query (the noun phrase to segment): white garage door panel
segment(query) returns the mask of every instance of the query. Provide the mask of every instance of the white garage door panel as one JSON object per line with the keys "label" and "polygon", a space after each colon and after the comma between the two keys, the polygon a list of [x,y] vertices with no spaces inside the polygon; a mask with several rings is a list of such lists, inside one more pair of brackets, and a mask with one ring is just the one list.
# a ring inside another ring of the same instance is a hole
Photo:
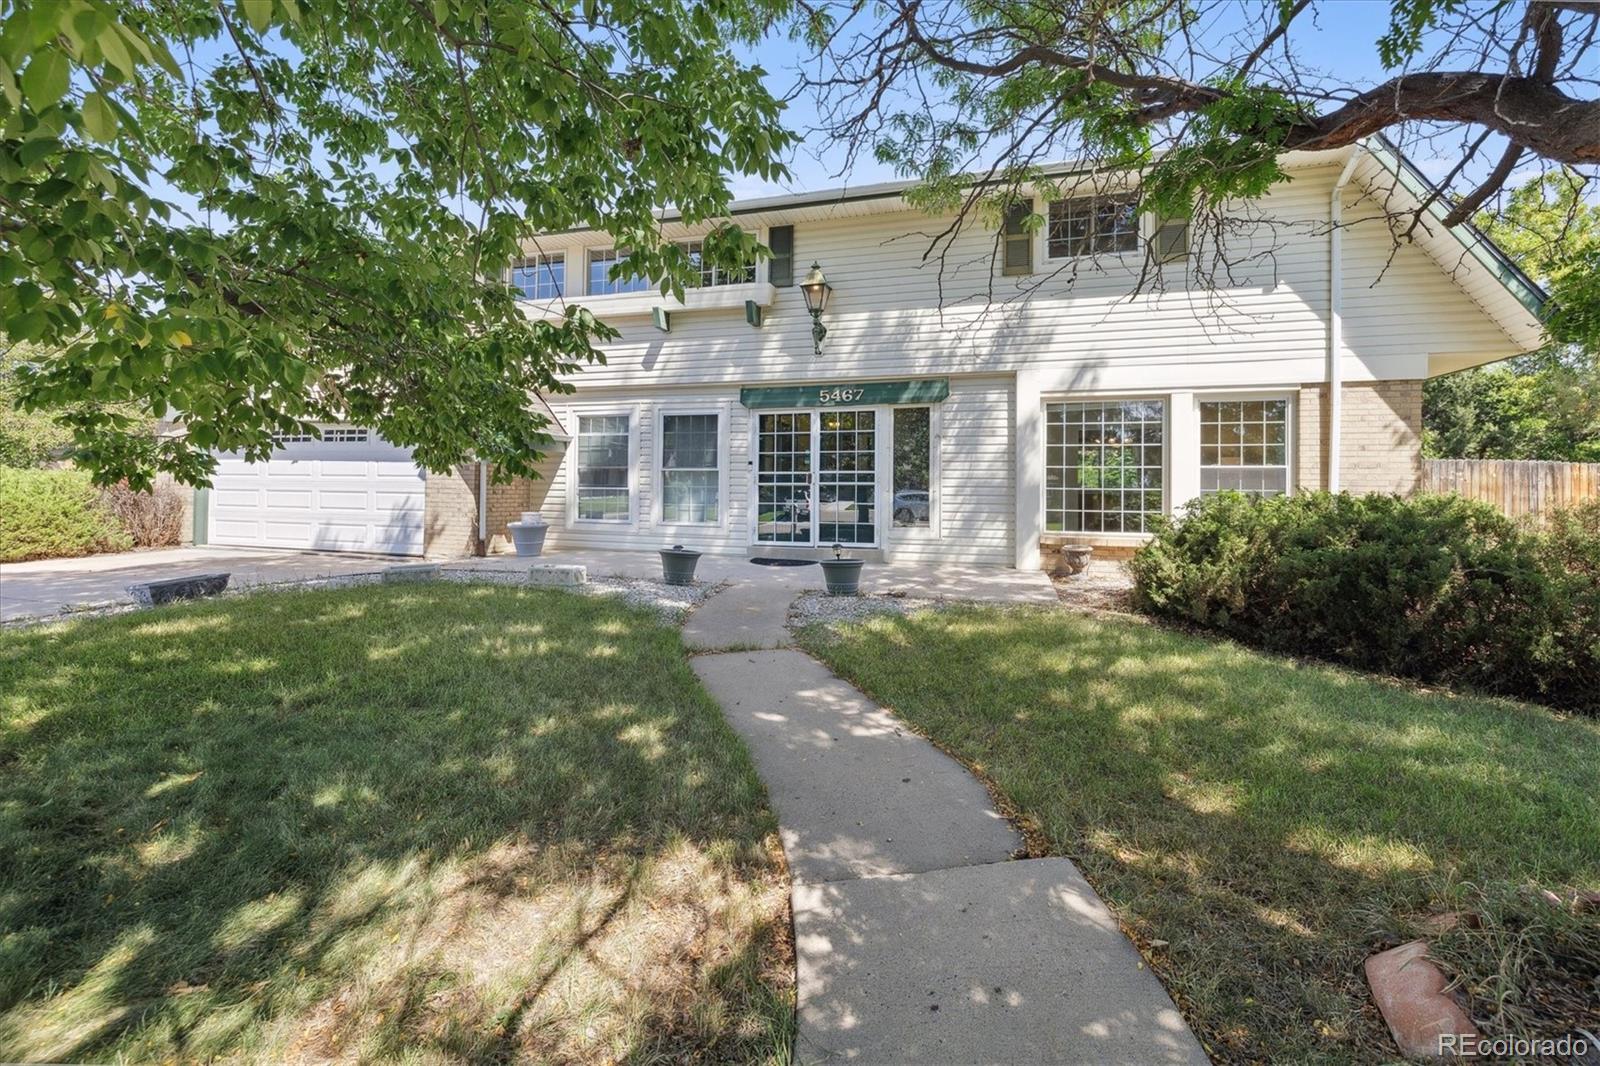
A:
{"label": "white garage door panel", "polygon": [[345,427],[329,427],[321,441],[295,441],[281,446],[266,463],[247,463],[234,456],[220,456],[210,504],[212,543],[402,554],[422,554],[425,503],[425,474],[411,461],[409,451],[389,444],[370,431]]}

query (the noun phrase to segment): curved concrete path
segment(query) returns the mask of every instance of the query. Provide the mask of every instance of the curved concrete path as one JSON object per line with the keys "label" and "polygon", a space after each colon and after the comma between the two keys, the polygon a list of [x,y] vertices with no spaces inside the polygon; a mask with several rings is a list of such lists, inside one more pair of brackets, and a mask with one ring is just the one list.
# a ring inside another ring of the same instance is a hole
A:
{"label": "curved concrete path", "polygon": [[1093,890],[1068,859],[1015,860],[1023,840],[991,804],[986,789],[961,766],[791,643],[786,621],[790,601],[806,584],[797,581],[738,582],[700,606],[684,629],[694,668],[752,753],[774,805],[792,877],[798,977],[797,1062],[1204,1064],[1208,1059],[1169,998]]}

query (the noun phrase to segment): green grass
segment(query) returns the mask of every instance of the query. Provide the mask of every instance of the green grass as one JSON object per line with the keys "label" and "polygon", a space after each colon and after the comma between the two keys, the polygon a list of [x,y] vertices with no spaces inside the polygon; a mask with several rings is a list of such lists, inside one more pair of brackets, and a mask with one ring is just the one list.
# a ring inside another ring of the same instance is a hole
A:
{"label": "green grass", "polygon": [[785,884],[775,850],[775,824],[748,757],[690,671],[675,630],[614,602],[556,592],[433,584],[270,594],[0,634],[0,1060],[304,1060],[765,1061],[785,1059],[793,1025]]}
{"label": "green grass", "polygon": [[1568,718],[1514,702],[1427,692],[1325,666],[1298,664],[1217,641],[1132,622],[1093,619],[1057,611],[974,608],[808,630],[803,642],[833,668],[985,774],[1037,831],[1043,851],[1073,857],[1136,938],[1215,1057],[1225,1061],[1367,1062],[1396,1056],[1362,979],[1362,961],[1371,953],[1419,935],[1429,915],[1455,910],[1473,917],[1435,941],[1435,953],[1459,979],[1485,1032],[1557,1035],[1574,1025],[1600,1026],[1600,915],[1580,918],[1539,900],[1528,887],[1600,889],[1600,721]]}

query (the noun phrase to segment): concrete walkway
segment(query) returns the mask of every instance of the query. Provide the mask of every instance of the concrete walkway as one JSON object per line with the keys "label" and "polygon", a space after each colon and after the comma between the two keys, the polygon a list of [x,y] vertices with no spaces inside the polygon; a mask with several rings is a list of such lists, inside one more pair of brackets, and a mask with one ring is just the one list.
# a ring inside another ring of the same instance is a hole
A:
{"label": "concrete walkway", "polygon": [[753,755],[777,813],[791,874],[798,971],[797,1061],[988,1063],[1206,1063],[1206,1056],[1162,987],[1079,871],[1066,859],[1012,860],[1023,848],[1018,833],[993,807],[985,788],[962,767],[814,659],[790,647],[785,622],[790,600],[803,586],[767,580],[732,586],[700,606],[685,629],[695,669]]}

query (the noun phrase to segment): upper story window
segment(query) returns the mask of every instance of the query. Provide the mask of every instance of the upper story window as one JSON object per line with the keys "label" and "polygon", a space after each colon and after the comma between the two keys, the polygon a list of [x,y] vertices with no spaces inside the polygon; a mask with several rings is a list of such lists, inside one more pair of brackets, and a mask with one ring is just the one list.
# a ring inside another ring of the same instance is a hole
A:
{"label": "upper story window", "polygon": [[1236,491],[1259,496],[1272,496],[1287,493],[1289,485],[1288,424],[1289,404],[1286,398],[1259,400],[1203,401],[1200,405],[1201,450],[1200,474],[1202,495],[1222,491]]}
{"label": "upper story window", "polygon": [[588,252],[587,294],[593,296],[643,292],[648,291],[653,287],[649,279],[635,276],[611,278],[611,269],[623,259],[623,254],[615,249],[593,249]]}
{"label": "upper story window", "polygon": [[753,260],[739,270],[731,272],[706,260],[701,240],[678,242],[678,246],[685,251],[692,271],[697,272],[699,280],[690,284],[702,287],[753,283],[756,279],[756,267]]}
{"label": "upper story window", "polygon": [[558,299],[564,295],[565,254],[537,255],[514,266],[511,273],[511,284],[523,299],[543,302]]}
{"label": "upper story window", "polygon": [[1049,258],[1066,258],[1108,253],[1113,254],[1136,251],[1139,238],[1139,216],[1136,201],[1130,197],[1098,196],[1054,201],[1049,206],[1047,252]]}

